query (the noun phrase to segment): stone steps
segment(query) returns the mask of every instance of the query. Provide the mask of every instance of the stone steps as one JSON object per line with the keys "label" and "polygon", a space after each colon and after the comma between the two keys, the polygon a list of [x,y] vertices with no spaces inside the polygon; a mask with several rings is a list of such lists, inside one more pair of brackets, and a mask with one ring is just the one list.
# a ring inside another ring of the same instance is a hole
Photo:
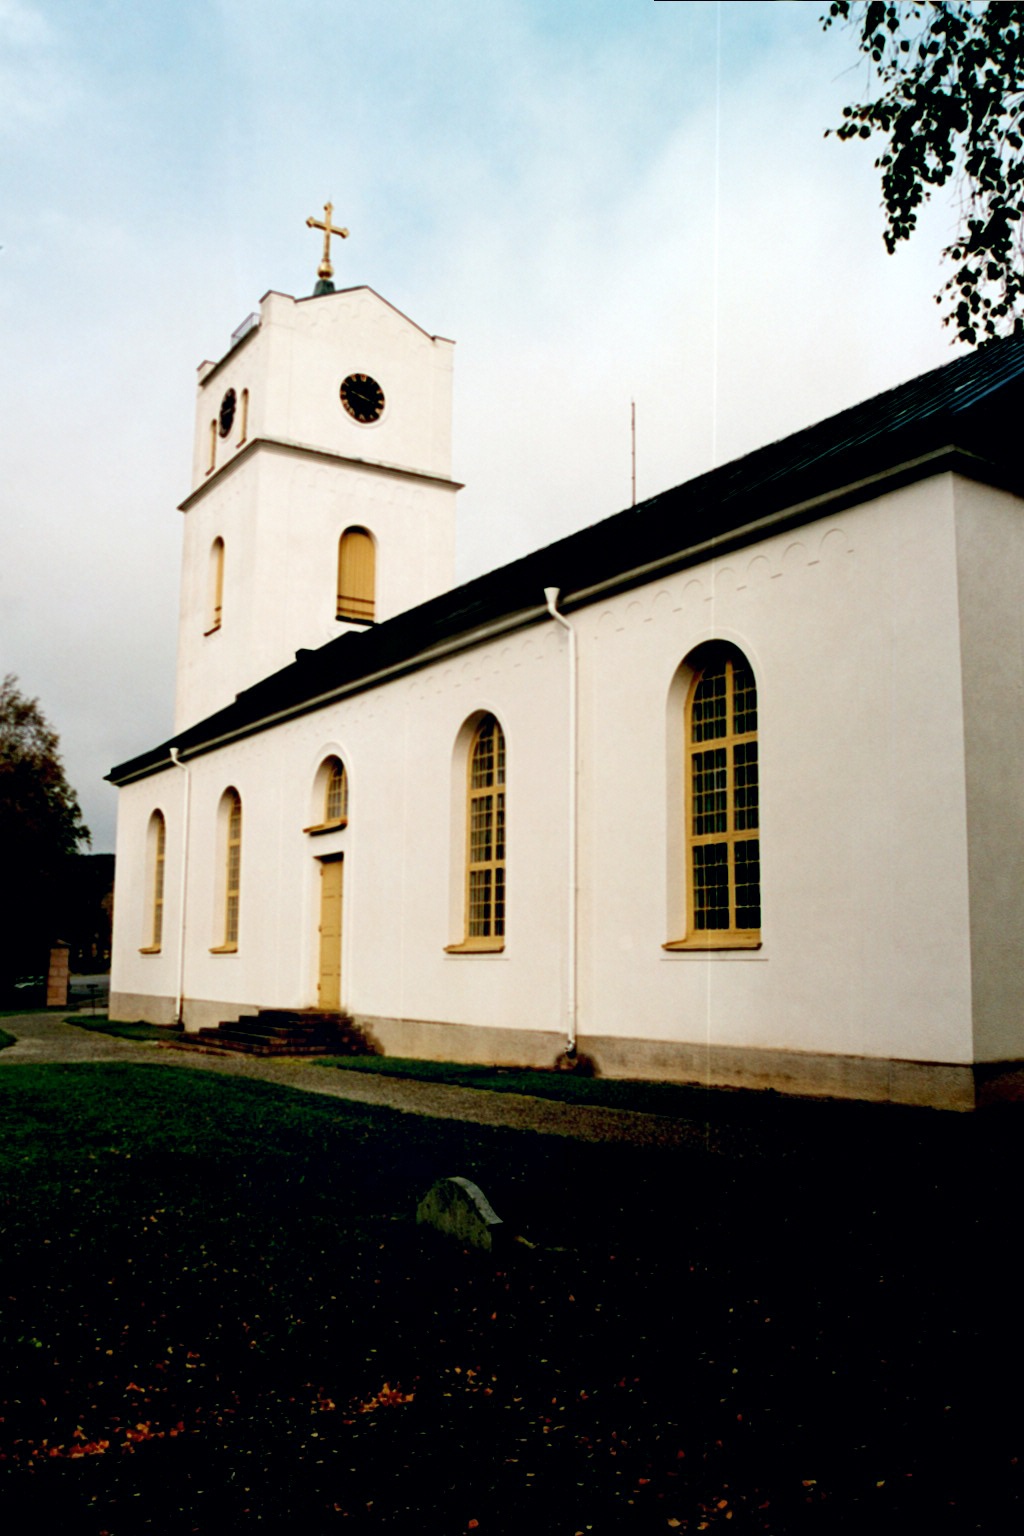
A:
{"label": "stone steps", "polygon": [[347,1014],[308,1010],[265,1009],[256,1014],[210,1027],[203,1027],[191,1039],[199,1047],[220,1049],[261,1056],[363,1055],[372,1053],[373,1045]]}

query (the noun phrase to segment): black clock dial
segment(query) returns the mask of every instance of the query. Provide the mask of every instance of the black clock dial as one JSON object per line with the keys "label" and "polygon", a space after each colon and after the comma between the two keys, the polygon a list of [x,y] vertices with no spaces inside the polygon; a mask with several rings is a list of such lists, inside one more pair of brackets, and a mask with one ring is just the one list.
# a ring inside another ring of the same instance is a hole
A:
{"label": "black clock dial", "polygon": [[385,402],[383,391],[374,379],[365,374],[350,374],[340,385],[340,398],[346,410],[358,423],[365,424],[376,421],[382,414]]}
{"label": "black clock dial", "polygon": [[221,403],[219,415],[219,432],[221,437],[226,437],[231,430],[236,410],[236,392],[231,389],[226,392]]}

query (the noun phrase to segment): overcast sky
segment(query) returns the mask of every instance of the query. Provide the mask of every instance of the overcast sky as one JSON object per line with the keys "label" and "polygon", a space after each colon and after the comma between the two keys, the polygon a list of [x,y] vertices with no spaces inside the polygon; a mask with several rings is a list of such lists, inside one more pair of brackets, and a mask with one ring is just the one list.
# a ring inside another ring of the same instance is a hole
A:
{"label": "overcast sky", "polygon": [[630,501],[630,399],[637,407],[638,497],[643,498],[952,358],[934,299],[951,213],[935,207],[915,242],[893,259],[884,254],[874,147],[822,137],[866,83],[850,35],[819,28],[824,3],[687,3],[683,0],[22,0],[0,0],[0,509],[0,672],[14,671],[60,733],[65,764],[100,852],[113,848],[115,794],[102,775],[171,734],[182,501],[188,490],[196,365],[226,351],[231,333],[268,290],[311,293],[322,241],[304,222],[330,198],[352,237],[335,248],[337,286],[368,283],[430,332],[455,339],[455,477],[467,483],[459,499],[460,580],[623,508]]}

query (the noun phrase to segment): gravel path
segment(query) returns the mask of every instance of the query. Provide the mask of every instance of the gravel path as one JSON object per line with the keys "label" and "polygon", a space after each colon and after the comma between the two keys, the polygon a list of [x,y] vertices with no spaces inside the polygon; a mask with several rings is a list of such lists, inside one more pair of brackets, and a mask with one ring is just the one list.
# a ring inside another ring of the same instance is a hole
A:
{"label": "gravel path", "polygon": [[591,1141],[611,1141],[647,1145],[705,1144],[705,1126],[653,1114],[566,1103],[511,1093],[495,1092],[322,1067],[294,1058],[263,1058],[161,1042],[133,1042],[77,1028],[54,1015],[35,1013],[1,1018],[0,1027],[16,1038],[16,1044],[0,1051],[0,1069],[42,1063],[121,1063],[201,1070],[271,1082],[303,1091],[428,1117],[457,1120]]}

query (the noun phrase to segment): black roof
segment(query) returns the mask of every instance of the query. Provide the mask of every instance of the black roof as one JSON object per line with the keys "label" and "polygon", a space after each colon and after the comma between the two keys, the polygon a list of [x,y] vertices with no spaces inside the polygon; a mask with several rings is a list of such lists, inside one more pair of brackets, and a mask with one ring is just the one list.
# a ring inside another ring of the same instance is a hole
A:
{"label": "black roof", "polygon": [[561,609],[583,606],[599,589],[603,596],[649,579],[653,568],[663,572],[697,562],[775,530],[820,516],[825,502],[833,511],[910,481],[950,469],[1015,490],[1024,488],[1024,468],[1017,450],[1024,413],[1024,338],[992,343],[854,407],[537,550],[363,632],[347,632],[313,651],[300,651],[293,663],[238,695],[232,704],[154,749],[113,769],[108,777],[117,784],[167,766],[172,746],[186,756],[261,727],[272,718],[316,707],[330,694],[371,686],[383,676],[429,663],[433,651],[508,621],[531,622],[544,612],[544,588],[559,587]]}

